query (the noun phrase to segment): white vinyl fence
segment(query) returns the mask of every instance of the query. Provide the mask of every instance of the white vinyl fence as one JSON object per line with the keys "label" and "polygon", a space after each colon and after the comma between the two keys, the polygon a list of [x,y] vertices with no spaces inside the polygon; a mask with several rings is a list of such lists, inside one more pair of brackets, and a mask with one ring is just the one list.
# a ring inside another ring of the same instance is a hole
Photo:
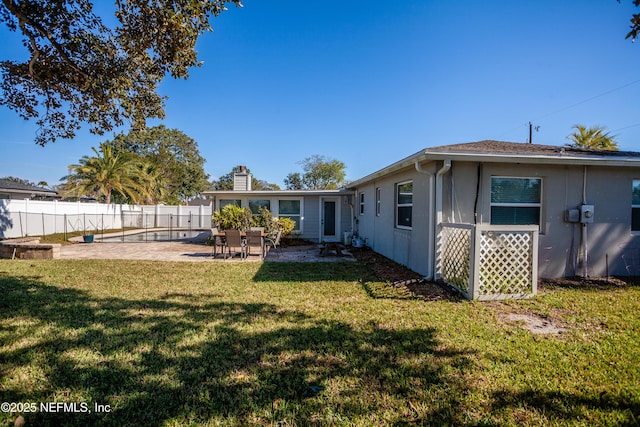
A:
{"label": "white vinyl fence", "polygon": [[518,298],[529,298],[537,294],[538,260],[538,226],[512,226],[453,224],[442,224],[439,245],[439,274],[444,281],[459,290],[469,299],[488,300]]}
{"label": "white vinyl fence", "polygon": [[37,236],[78,231],[90,231],[99,233],[103,230],[112,230],[126,228],[152,228],[156,227],[184,229],[207,229],[211,227],[212,206],[175,206],[153,205],[131,205],[49,201],[32,200],[0,199],[0,238],[13,238],[31,236]]}

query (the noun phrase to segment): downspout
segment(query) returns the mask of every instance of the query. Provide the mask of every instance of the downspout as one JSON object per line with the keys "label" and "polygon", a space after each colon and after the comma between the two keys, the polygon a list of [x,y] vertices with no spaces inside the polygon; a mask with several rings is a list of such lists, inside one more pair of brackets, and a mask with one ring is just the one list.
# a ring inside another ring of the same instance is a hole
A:
{"label": "downspout", "polygon": [[357,199],[357,191],[351,196],[347,196],[347,200],[349,205],[350,211],[350,219],[351,231],[351,235],[352,239],[355,234],[355,221],[354,202],[354,198]]}
{"label": "downspout", "polygon": [[[451,159],[445,159],[442,167],[441,167],[436,174],[436,222],[433,234],[433,247],[435,248],[441,224],[442,224],[443,194],[443,181],[442,177],[451,169]],[[435,266],[437,262],[437,256],[434,250],[432,253],[433,258],[432,263],[434,270],[433,279],[436,280],[439,278],[437,273],[435,270]]]}
{"label": "downspout", "polygon": [[425,280],[430,281],[434,279],[434,264],[433,262],[434,258],[432,255],[435,248],[435,238],[433,234],[435,229],[434,223],[435,211],[435,191],[434,174],[427,170],[422,168],[418,160],[414,164],[415,168],[418,173],[426,175],[428,179],[428,186],[429,190],[431,211],[428,216],[428,229],[432,235],[428,242],[428,251],[429,255],[427,258],[427,275],[424,276]]}
{"label": "downspout", "polygon": [[442,177],[451,167],[451,161],[446,159],[443,167],[435,173],[430,172],[429,170],[423,169],[418,160],[414,164],[415,168],[417,172],[422,174],[427,175],[429,188],[431,212],[428,216],[428,227],[431,233],[428,243],[428,250],[430,255],[427,260],[427,274],[424,279],[430,281],[436,279],[435,264],[436,256],[435,252],[437,227],[439,226],[442,220]]}

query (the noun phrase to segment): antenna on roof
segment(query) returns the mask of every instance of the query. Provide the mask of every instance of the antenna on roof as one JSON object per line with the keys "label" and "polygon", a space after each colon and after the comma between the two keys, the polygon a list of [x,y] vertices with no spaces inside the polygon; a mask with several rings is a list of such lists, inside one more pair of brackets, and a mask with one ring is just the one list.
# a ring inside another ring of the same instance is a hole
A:
{"label": "antenna on roof", "polygon": [[540,128],[540,126],[533,126],[532,122],[529,122],[529,143],[532,144],[532,133],[534,128],[536,132],[538,132]]}

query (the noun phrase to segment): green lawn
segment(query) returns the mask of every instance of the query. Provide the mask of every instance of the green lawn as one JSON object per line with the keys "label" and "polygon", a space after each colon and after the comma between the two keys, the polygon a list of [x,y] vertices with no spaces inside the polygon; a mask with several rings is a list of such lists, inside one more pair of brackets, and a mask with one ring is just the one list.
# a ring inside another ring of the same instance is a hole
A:
{"label": "green lawn", "polygon": [[[281,264],[277,263],[177,263],[110,261],[0,261],[0,401],[18,403],[59,402],[85,404],[93,413],[47,412],[24,413],[27,425],[361,425],[638,425],[640,418],[640,288],[636,286],[587,288],[546,288],[536,300],[505,303],[431,302],[412,297],[405,291],[375,280],[362,263]],[[560,322],[568,331],[559,335],[536,335],[503,319],[506,312],[538,314]],[[0,413],[0,426],[12,425],[18,413]],[[95,403],[108,407],[110,412],[95,413]]]}

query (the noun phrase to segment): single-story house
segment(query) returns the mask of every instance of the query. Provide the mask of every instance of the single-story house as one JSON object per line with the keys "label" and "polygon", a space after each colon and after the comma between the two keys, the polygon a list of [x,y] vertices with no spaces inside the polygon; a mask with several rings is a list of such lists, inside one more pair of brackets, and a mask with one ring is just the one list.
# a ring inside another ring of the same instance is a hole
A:
{"label": "single-story house", "polygon": [[0,179],[0,199],[23,199],[44,200],[59,199],[58,193],[54,190],[28,184],[18,182],[6,179]]}
{"label": "single-story house", "polygon": [[258,214],[261,207],[266,207],[277,217],[286,217],[292,219],[296,225],[292,234],[306,240],[315,242],[328,241],[343,241],[345,232],[350,234],[353,229],[352,220],[354,216],[352,202],[354,192],[350,190],[287,190],[267,191],[251,189],[251,175],[244,170],[234,175],[234,190],[220,190],[203,192],[205,196],[212,201],[213,211],[218,210],[229,204],[249,208],[253,214]]}
{"label": "single-story house", "polygon": [[212,191],[206,193],[216,211],[229,203],[250,208],[255,214],[261,206],[267,207],[277,216],[286,216],[296,221],[296,232],[300,237],[314,241],[339,241],[353,232],[373,250],[431,279],[442,279],[457,287],[470,298],[528,297],[536,294],[537,277],[640,275],[640,153],[581,149],[565,146],[552,146],[496,141],[475,142],[428,148],[351,183],[348,190],[320,191],[251,191],[251,177],[245,173],[235,174],[234,191]]}
{"label": "single-story house", "polygon": [[[511,142],[481,141],[477,142],[428,148],[351,183],[351,187],[355,192],[355,230],[372,249],[430,278],[438,278],[442,273],[444,259],[455,249],[456,241],[444,247],[442,242],[444,230],[461,230],[465,227],[480,227],[486,235],[494,235],[498,229],[515,230],[520,227],[523,232],[535,231],[538,277],[627,275],[640,275],[640,152],[602,151]],[[490,244],[492,254],[507,247],[511,254],[517,255],[517,244],[504,245],[501,238]],[[511,260],[499,269],[520,269]],[[468,251],[473,245],[467,236],[463,246]],[[456,261],[454,268],[467,261]]]}

